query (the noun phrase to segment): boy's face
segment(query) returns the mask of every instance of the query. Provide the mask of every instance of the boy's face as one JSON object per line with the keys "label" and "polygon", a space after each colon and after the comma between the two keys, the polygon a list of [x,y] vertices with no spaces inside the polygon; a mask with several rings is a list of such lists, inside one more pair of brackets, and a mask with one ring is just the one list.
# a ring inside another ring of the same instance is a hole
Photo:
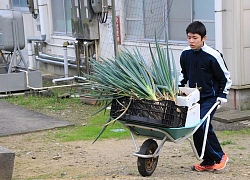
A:
{"label": "boy's face", "polygon": [[188,33],[187,36],[188,43],[192,50],[193,49],[199,49],[203,46],[206,39],[206,37],[205,35],[202,39],[200,35],[195,33],[196,34],[190,33]]}

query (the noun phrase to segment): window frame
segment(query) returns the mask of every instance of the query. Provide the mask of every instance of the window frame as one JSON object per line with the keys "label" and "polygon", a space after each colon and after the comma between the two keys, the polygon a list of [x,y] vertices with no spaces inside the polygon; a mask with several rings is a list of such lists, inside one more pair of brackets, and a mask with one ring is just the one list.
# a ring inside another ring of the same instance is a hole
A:
{"label": "window frame", "polygon": [[[128,5],[125,5],[125,17],[124,21],[125,27],[125,35],[124,39],[125,41],[136,42],[149,42],[154,41],[154,38],[145,38],[145,27],[144,25],[142,30],[143,34],[139,37],[143,37],[138,39],[132,39],[137,35],[127,35],[128,21],[130,20],[134,20],[131,18],[126,18],[128,17],[127,14]],[[215,24],[215,19],[194,19],[194,14],[193,14],[195,10],[194,7],[194,0],[190,0],[190,23],[197,20],[201,21],[203,23],[211,23]],[[169,17],[168,19],[165,9],[164,11],[164,23],[163,28],[164,26],[168,33],[169,35]],[[177,45],[181,44],[187,44],[187,41],[185,40],[179,40],[169,39],[169,44],[173,44]],[[207,40],[206,43],[210,45],[215,45],[215,37],[212,37],[213,40]],[[141,19],[143,26],[144,24],[144,20],[145,14],[144,16],[145,11],[144,8],[145,8],[143,4],[142,5],[143,8],[142,13],[143,15]],[[165,5],[168,4],[168,0],[164,0],[167,2],[164,2]],[[165,37],[165,35],[164,34],[164,39],[160,39],[159,41],[164,41]],[[164,9],[169,8],[166,6],[164,6]],[[185,30],[186,29],[182,30],[185,31]],[[143,3],[143,1],[141,2]],[[134,19],[136,19],[135,17]]]}
{"label": "window frame", "polygon": [[[70,22],[70,26],[68,28],[67,22],[67,5],[66,7],[67,2],[65,2],[70,0],[64,0],[62,1],[63,17],[63,27],[64,31],[60,31],[55,29],[55,24],[54,24],[55,22],[53,21],[57,21],[57,16],[54,14],[52,13],[54,12],[53,9],[53,2],[51,2],[51,9],[52,17],[53,31],[53,35],[61,36],[65,35],[66,36],[72,36],[72,32],[71,17],[71,13],[70,15],[70,19],[69,17]],[[71,5],[68,7],[69,8],[71,8]],[[71,4],[71,0],[70,3]]]}

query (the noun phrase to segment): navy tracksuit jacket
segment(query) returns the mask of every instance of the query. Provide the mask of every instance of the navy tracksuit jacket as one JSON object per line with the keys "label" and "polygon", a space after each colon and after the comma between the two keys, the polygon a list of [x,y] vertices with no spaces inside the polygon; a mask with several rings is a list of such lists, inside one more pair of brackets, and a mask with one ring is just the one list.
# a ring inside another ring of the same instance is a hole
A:
{"label": "navy tracksuit jacket", "polygon": [[[193,88],[197,87],[200,91],[200,101],[199,101],[201,109],[201,119],[203,118],[213,105],[216,101],[217,97],[226,98],[230,88],[231,84],[230,74],[220,53],[212,48],[208,46],[204,42],[204,46],[198,50],[193,50],[189,47],[185,48],[182,53],[180,57],[181,74],[179,78],[179,86],[185,86],[187,83],[189,87]],[[204,157],[203,159],[209,164],[213,164],[215,162],[220,162],[221,159],[224,153],[213,130],[212,124],[210,122],[209,128],[206,147]],[[195,146],[199,155],[201,154],[203,140],[204,136],[206,120],[195,133],[193,137],[194,139]],[[215,112],[215,109],[210,115],[211,119]]]}

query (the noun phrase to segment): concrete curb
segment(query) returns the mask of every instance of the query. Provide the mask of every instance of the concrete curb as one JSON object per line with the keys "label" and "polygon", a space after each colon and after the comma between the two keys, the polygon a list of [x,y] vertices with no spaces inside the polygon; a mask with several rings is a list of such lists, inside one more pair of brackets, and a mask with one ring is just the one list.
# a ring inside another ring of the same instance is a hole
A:
{"label": "concrete curb", "polygon": [[14,166],[15,153],[5,148],[0,146],[0,180],[11,180],[12,178],[12,177]]}

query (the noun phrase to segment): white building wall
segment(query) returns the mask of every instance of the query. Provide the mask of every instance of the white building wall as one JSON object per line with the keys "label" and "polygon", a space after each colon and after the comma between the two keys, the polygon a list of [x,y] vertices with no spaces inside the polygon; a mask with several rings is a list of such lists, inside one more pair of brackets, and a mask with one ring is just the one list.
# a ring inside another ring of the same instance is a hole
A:
{"label": "white building wall", "polygon": [[250,85],[250,77],[248,73],[249,62],[248,58],[250,53],[250,39],[249,35],[250,29],[250,23],[249,19],[250,15],[250,1],[246,0],[241,1],[233,0],[223,1],[223,9],[225,10],[223,13],[223,45],[224,49],[223,50],[226,62],[231,73],[231,76],[233,80],[233,87],[238,89],[242,86]]}
{"label": "white building wall", "polygon": [[250,39],[249,35],[250,29],[250,20],[249,22],[250,14],[250,0],[240,0],[242,1],[234,0],[223,0],[223,36],[223,48],[224,58],[231,73],[231,77],[233,84],[228,97],[229,101],[228,106],[229,108],[241,110],[250,109],[250,83],[249,68],[250,64],[249,60],[250,54]]}
{"label": "white building wall", "polygon": [[250,78],[249,74],[250,60],[249,62],[250,54],[250,35],[249,37],[250,31],[250,1],[248,0],[244,0],[242,3],[242,30],[243,38],[242,36],[243,46],[243,58],[244,76],[244,80],[243,84],[250,85]]}
{"label": "white building wall", "polygon": [[0,9],[9,9],[10,8],[9,1],[10,0],[1,0],[0,3]]}

